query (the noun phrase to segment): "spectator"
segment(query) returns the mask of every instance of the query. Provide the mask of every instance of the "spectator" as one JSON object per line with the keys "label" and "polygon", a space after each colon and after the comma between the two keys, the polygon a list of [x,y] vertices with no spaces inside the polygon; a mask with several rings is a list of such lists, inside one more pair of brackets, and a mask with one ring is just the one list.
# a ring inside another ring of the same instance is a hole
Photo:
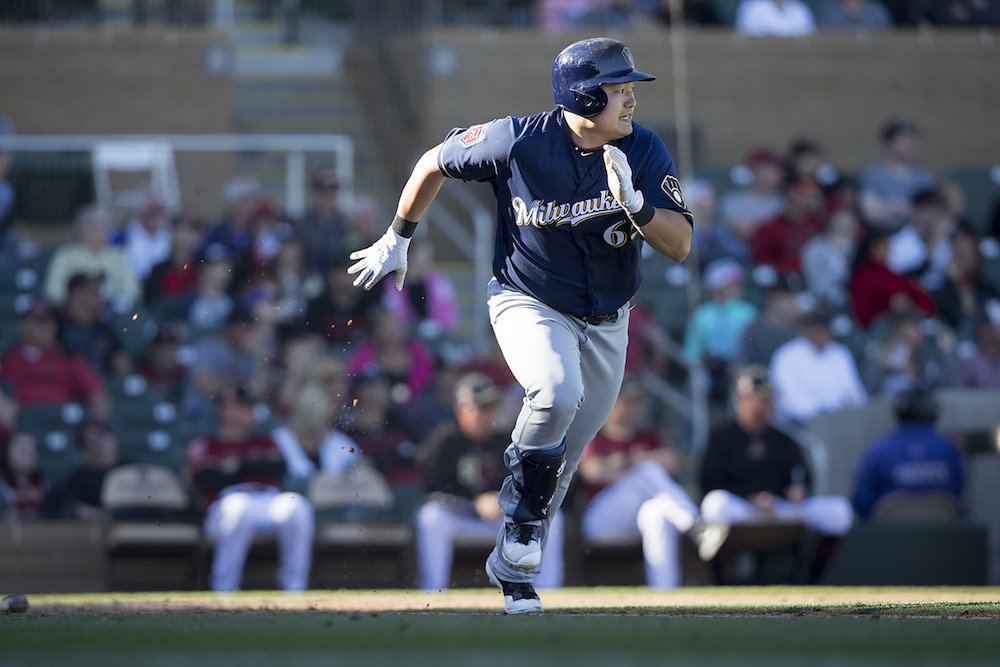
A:
{"label": "spectator", "polygon": [[251,283],[241,292],[240,299],[241,305],[252,310],[257,320],[274,327],[279,342],[285,342],[305,330],[307,303],[323,291],[323,279],[305,263],[300,242],[295,238],[290,236],[280,241],[275,255]]}
{"label": "spectator", "polygon": [[862,30],[875,31],[888,30],[892,28],[891,18],[884,5],[874,0],[830,0],[822,7],[817,17],[817,23],[820,29],[827,30]]}
{"label": "spectator", "polygon": [[889,231],[896,231],[911,215],[911,199],[919,191],[934,187],[934,177],[928,170],[918,165],[920,131],[911,121],[901,118],[894,118],[886,122],[881,131],[884,154],[882,161],[868,165],[860,173],[858,179],[859,201],[863,219],[866,224]]}
{"label": "spectator", "polygon": [[[442,424],[454,417],[454,399],[456,383],[459,377],[464,374],[457,367],[441,364],[436,371],[432,384],[418,397],[411,403],[396,406],[394,410],[395,417],[413,442],[423,442]],[[501,408],[497,414],[507,416]]]}
{"label": "spectator", "polygon": [[356,347],[347,360],[348,375],[354,377],[367,372],[376,372],[386,377],[392,384],[392,398],[395,403],[403,404],[411,402],[430,385],[434,374],[434,359],[427,347],[416,338],[409,336],[397,317],[392,311],[381,309],[373,312],[368,331],[368,340]]}
{"label": "spectator", "polygon": [[637,375],[648,372],[663,378],[668,373],[670,360],[667,351],[670,344],[669,335],[660,325],[649,310],[642,302],[634,301],[631,306],[628,327],[628,342],[625,361],[626,372]]}
{"label": "spectator", "polygon": [[802,37],[812,34],[817,28],[810,8],[800,0],[742,0],[737,8],[735,25],[736,31],[742,34],[752,36]]}
{"label": "spectator", "polygon": [[759,147],[749,154],[746,161],[747,167],[751,170],[752,180],[746,188],[725,192],[720,201],[721,221],[724,227],[745,241],[749,240],[762,223],[783,213],[785,209],[785,200],[781,189],[783,173],[782,159],[770,148]]}
{"label": "spectator", "polygon": [[225,387],[219,394],[219,424],[215,434],[198,437],[187,446],[187,471],[205,514],[205,533],[215,544],[209,584],[212,590],[222,592],[235,591],[240,588],[246,558],[256,533],[275,534],[278,543],[280,564],[276,574],[278,587],[287,591],[301,591],[307,589],[311,558],[314,523],[313,509],[301,494],[281,491],[281,487],[286,468],[280,448],[269,435],[255,435],[254,399],[242,388]]}
{"label": "spectator", "polygon": [[0,382],[11,389],[13,398],[21,408],[40,406],[57,406],[73,402],[84,403],[93,418],[106,419],[110,413],[110,398],[96,369],[83,356],[67,354],[59,345],[56,336],[57,327],[54,310],[45,301],[35,300],[22,314],[19,321],[20,343],[0,359]]}
{"label": "spectator", "polygon": [[784,158],[784,165],[786,181],[806,178],[811,179],[824,186],[829,184],[831,179],[835,174],[835,169],[825,161],[823,149],[817,142],[806,138],[797,138],[790,142]]}
{"label": "spectator", "polygon": [[918,277],[925,288],[930,291],[939,288],[944,279],[952,252],[951,240],[957,228],[957,222],[950,213],[943,195],[936,188],[918,191],[913,197],[910,220],[890,238],[888,265],[894,271],[902,275]]}
{"label": "spectator", "polygon": [[265,386],[266,365],[253,353],[253,320],[246,311],[237,308],[226,320],[221,336],[207,338],[199,342],[194,348],[190,374],[181,404],[181,417],[195,419],[204,415],[208,403],[226,386],[241,386],[257,393]]}
{"label": "spectator", "polygon": [[304,487],[309,478],[318,470],[326,472],[340,473],[348,470],[363,455],[357,444],[335,426],[343,406],[343,397],[332,396],[323,384],[312,382],[304,387],[292,409],[286,426],[279,426],[270,433],[283,454],[290,483]]}
{"label": "spectator", "polygon": [[116,436],[105,422],[97,420],[85,420],[77,428],[76,443],[82,455],[82,463],[68,477],[61,488],[53,490],[54,499],[45,501],[47,505],[54,507],[58,513],[64,516],[100,522],[104,517],[101,499],[101,494],[107,473],[119,464],[119,444]]}
{"label": "spectator", "polygon": [[164,393],[168,400],[175,402],[180,400],[187,368],[180,362],[180,337],[177,326],[173,323],[165,321],[157,323],[156,332],[152,338],[139,372],[150,386]]}
{"label": "spectator", "polygon": [[415,447],[392,410],[391,382],[376,371],[368,371],[354,378],[352,389],[352,404],[348,407],[343,420],[344,433],[355,441],[362,452],[373,461],[377,469],[384,475],[394,494],[395,500],[394,517],[409,520],[423,492],[421,471],[414,461]]}
{"label": "spectator", "polygon": [[114,245],[123,247],[137,279],[141,282],[146,280],[154,266],[167,259],[170,255],[172,231],[171,222],[161,198],[151,190],[143,194],[139,205],[124,227],[113,236]]}
{"label": "spectator", "polygon": [[810,496],[810,471],[798,443],[773,426],[774,413],[773,390],[768,381],[767,370],[760,366],[750,366],[738,373],[733,387],[734,419],[711,433],[700,471],[700,483],[704,494],[701,509],[704,520],[716,524],[736,524],[767,516],[798,520],[807,527],[826,535],[844,535],[854,521],[850,501],[838,496]]}
{"label": "spectator", "polygon": [[897,397],[894,408],[899,423],[896,429],[871,444],[861,460],[856,473],[853,507],[860,517],[868,518],[881,500],[895,493],[922,493],[945,492],[953,498],[957,508],[961,500],[964,487],[964,474],[960,455],[954,444],[934,429],[934,423],[937,418],[937,406],[932,395],[921,389],[914,389]]}
{"label": "spectator", "polygon": [[41,515],[48,490],[48,485],[38,469],[38,460],[37,443],[35,436],[26,432],[15,432],[5,440],[0,462],[0,518],[8,516],[7,511],[19,520],[28,520],[36,518]]}
{"label": "spectator", "polygon": [[57,338],[63,350],[72,355],[81,355],[86,359],[106,377],[123,377],[132,371],[132,361],[124,350],[117,332],[103,317],[104,307],[101,294],[102,276],[77,273],[68,280],[67,295],[62,317],[59,322]]}
{"label": "spectator", "polygon": [[929,294],[917,283],[896,273],[888,266],[889,235],[881,230],[871,230],[862,240],[856,252],[848,287],[854,316],[863,327],[867,327],[880,316],[895,312],[901,312],[915,307],[927,314],[934,314],[934,304]]}
{"label": "spectator", "polygon": [[839,310],[847,306],[847,285],[850,278],[850,266],[855,253],[856,240],[861,227],[854,211],[848,208],[839,208],[831,213],[822,232],[809,239],[803,247],[801,260],[803,276],[808,290],[821,304],[832,310]]}
{"label": "spectator", "polygon": [[[1000,318],[994,321],[984,317],[980,322],[977,328],[977,348],[973,354],[959,361],[956,380],[956,385],[966,388],[1000,390]],[[1000,302],[997,302],[996,309],[1000,311]]]}
{"label": "spectator", "polygon": [[187,298],[177,303],[179,319],[185,320],[191,332],[192,339],[217,332],[235,308],[234,300],[230,294],[233,284],[234,265],[229,249],[221,244],[212,244],[205,249],[203,261],[198,264],[198,278],[196,290]]}
{"label": "spectator", "polygon": [[995,286],[983,275],[979,239],[967,229],[960,229],[951,242],[952,250],[950,259],[943,282],[933,294],[934,304],[939,315],[960,337],[969,338],[974,334],[976,321],[982,316],[984,304],[994,299],[1000,301],[1000,286]]}
{"label": "spectator", "polygon": [[325,275],[325,290],[309,301],[306,308],[305,326],[306,330],[323,336],[329,345],[342,354],[347,354],[349,346],[355,339],[361,337],[370,325],[370,315],[379,303],[379,292],[354,289],[352,285],[354,277],[347,273],[347,268],[353,263],[345,257],[332,258]]}
{"label": "spectator", "polygon": [[699,546],[699,555],[710,561],[728,534],[719,527],[709,527],[699,520],[700,510],[673,477],[680,467],[676,451],[654,431],[642,430],[641,423],[646,406],[644,388],[634,379],[627,378],[606,423],[584,452],[578,471],[586,503],[582,518],[582,531],[589,540],[641,536],[645,563],[647,585],[656,589],[673,589],[681,584],[680,534],[688,533]]}
{"label": "spectator", "polygon": [[942,0],[935,3],[927,3],[925,11],[927,18],[937,25],[959,27],[1000,26],[1000,4],[995,0]]}
{"label": "spectator", "polygon": [[744,239],[722,224],[718,218],[715,190],[708,181],[697,179],[685,183],[683,189],[689,209],[698,222],[694,229],[693,246],[700,267],[704,268],[715,260],[728,258],[735,260],[744,267],[749,264],[749,251]]}
{"label": "spectator", "polygon": [[311,176],[309,204],[303,216],[294,223],[295,231],[305,252],[306,258],[313,269],[324,275],[335,260],[347,254],[349,249],[343,244],[348,222],[338,199],[340,184],[335,168],[331,166],[324,166],[316,169]]}
{"label": "spectator", "polygon": [[157,306],[166,301],[179,301],[194,294],[197,288],[199,269],[196,252],[202,247],[203,234],[199,221],[190,217],[180,217],[174,223],[169,256],[152,268],[144,283],[144,300],[147,306]]}
{"label": "spectator", "polygon": [[392,283],[385,281],[382,291],[382,305],[394,313],[401,324],[417,334],[421,339],[432,341],[446,334],[454,334],[458,324],[458,305],[455,286],[448,277],[433,267],[433,247],[425,238],[410,243],[406,280],[401,291],[396,290]]}
{"label": "spectator", "polygon": [[809,177],[802,178],[793,176],[786,181],[785,192],[787,205],[784,213],[762,224],[753,235],[751,241],[751,252],[754,263],[771,265],[782,275],[802,274],[801,259],[803,247],[821,228],[825,221],[821,191],[813,178]]}
{"label": "spectator", "polygon": [[771,361],[769,374],[776,396],[776,416],[783,421],[804,423],[817,414],[866,403],[867,395],[851,353],[842,345],[833,341],[829,327],[830,317],[823,309],[815,309],[804,314],[800,320],[800,334],[777,349]]}
{"label": "spectator", "polygon": [[888,323],[888,330],[883,340],[877,342],[877,353],[865,365],[865,380],[871,393],[895,395],[920,386],[929,387],[943,384],[944,369],[931,353],[922,328],[924,319],[918,312],[906,311],[892,316]]}
{"label": "spectator", "polygon": [[77,216],[75,225],[79,241],[60,246],[55,252],[47,271],[44,289],[45,296],[54,304],[61,305],[65,299],[68,279],[75,274],[82,273],[104,276],[105,299],[120,305],[123,311],[140,297],[139,284],[133,269],[123,249],[109,245],[112,222],[111,213],[101,208],[92,206],[84,209]]}
{"label": "spectator", "polygon": [[224,188],[225,211],[222,219],[208,230],[204,240],[205,249],[217,243],[228,249],[234,264],[234,270],[241,275],[245,274],[248,268],[253,248],[253,222],[262,200],[261,186],[255,178],[236,178],[229,181]]}
{"label": "spectator", "polygon": [[787,280],[779,277],[774,284],[767,288],[764,309],[753,322],[748,325],[744,331],[737,360],[742,365],[759,364],[766,367],[770,362],[776,350],[796,336],[795,324],[800,314],[799,303],[799,294]]}
{"label": "spectator", "polygon": [[744,273],[742,269],[734,260],[719,260],[706,268],[704,281],[706,290],[710,295],[710,299],[698,307],[691,316],[684,338],[684,354],[690,362],[704,364],[712,377],[713,396],[724,396],[729,380],[729,366],[736,359],[745,329],[757,317],[757,309],[742,298]]}
{"label": "spectator", "polygon": [[[455,536],[459,535],[495,538],[503,519],[498,500],[499,490],[507,472],[502,463],[504,452],[510,443],[509,424],[498,424],[496,418],[504,391],[483,374],[469,372],[457,381],[454,396],[453,417],[435,429],[418,448],[416,458],[425,478],[425,488],[431,494],[416,514],[418,586],[421,590],[441,590],[449,587]],[[543,588],[561,587],[563,576],[563,538],[561,514],[556,515],[546,537],[544,566],[534,583]]]}

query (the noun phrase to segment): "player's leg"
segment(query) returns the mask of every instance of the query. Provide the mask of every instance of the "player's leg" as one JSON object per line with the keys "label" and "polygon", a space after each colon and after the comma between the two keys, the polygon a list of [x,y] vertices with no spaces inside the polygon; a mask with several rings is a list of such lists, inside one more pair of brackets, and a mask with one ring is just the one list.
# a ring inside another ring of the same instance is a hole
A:
{"label": "player's leg", "polygon": [[680,585],[681,580],[680,553],[680,532],[673,524],[669,516],[674,509],[672,499],[665,495],[658,495],[643,503],[636,516],[636,523],[641,534],[647,585],[655,589],[673,589]]}
{"label": "player's leg", "polygon": [[775,502],[776,515],[798,519],[806,526],[824,535],[843,535],[848,532],[853,522],[853,509],[848,499],[838,496],[815,496],[809,497],[798,503],[790,503],[780,499]]}
{"label": "player's leg", "polygon": [[314,515],[313,508],[305,497],[297,493],[286,492],[266,497],[266,517],[260,517],[261,528],[274,532],[278,543],[279,553],[279,567],[277,573],[277,581],[280,588],[287,591],[301,591],[307,589],[312,555],[314,528]]}
{"label": "player's leg", "polygon": [[215,542],[209,585],[212,590],[222,592],[231,592],[239,589],[247,555],[255,533],[254,504],[251,494],[244,492],[233,492],[221,497],[210,506],[206,516],[205,527],[206,535]]}
{"label": "player's leg", "polygon": [[454,551],[454,541],[456,535],[491,537],[497,533],[497,525],[493,522],[488,522],[464,512],[449,508],[437,500],[429,500],[419,510],[416,517],[416,543],[418,567],[418,585],[421,590],[443,590],[449,587]]}
{"label": "player's leg", "polygon": [[541,568],[533,583],[538,589],[547,589],[560,588],[564,581],[564,534],[565,526],[564,513],[560,511],[555,513],[550,522],[546,534]]}
{"label": "player's leg", "polygon": [[726,524],[736,524],[748,521],[757,515],[757,511],[749,501],[730,492],[720,489],[710,491],[704,497],[701,504],[702,517],[709,523]]}

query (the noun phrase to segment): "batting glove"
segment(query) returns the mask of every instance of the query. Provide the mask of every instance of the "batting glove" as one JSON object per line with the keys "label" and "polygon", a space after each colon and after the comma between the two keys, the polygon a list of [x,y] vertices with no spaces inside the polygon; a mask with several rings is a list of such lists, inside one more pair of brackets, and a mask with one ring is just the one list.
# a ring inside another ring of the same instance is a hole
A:
{"label": "batting glove", "polygon": [[604,161],[607,172],[609,188],[612,195],[625,210],[632,214],[638,213],[645,203],[642,193],[634,188],[632,178],[632,171],[626,156],[621,150],[607,143],[604,147]]}
{"label": "batting glove", "polygon": [[407,250],[411,238],[404,238],[389,228],[382,237],[368,248],[351,253],[350,259],[358,261],[348,268],[347,272],[351,274],[360,273],[352,285],[356,287],[364,283],[364,290],[369,290],[388,274],[396,271],[395,288],[401,292],[407,269]]}

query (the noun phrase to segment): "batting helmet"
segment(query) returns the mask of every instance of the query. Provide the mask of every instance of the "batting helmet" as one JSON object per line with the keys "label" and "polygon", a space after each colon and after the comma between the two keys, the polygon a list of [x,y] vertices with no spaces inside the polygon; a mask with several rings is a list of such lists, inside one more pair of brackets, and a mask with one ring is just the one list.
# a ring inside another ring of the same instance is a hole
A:
{"label": "batting helmet", "polygon": [[607,105],[607,95],[599,86],[607,84],[655,80],[654,76],[637,70],[630,50],[623,42],[608,38],[590,38],[573,43],[564,49],[556,58],[553,65],[553,90],[556,105],[570,112],[587,117],[598,114]]}

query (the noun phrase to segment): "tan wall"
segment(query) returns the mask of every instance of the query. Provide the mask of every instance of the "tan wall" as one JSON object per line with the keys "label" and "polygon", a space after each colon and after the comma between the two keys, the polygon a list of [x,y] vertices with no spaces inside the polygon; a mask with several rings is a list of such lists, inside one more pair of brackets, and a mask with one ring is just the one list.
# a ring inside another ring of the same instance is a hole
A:
{"label": "tan wall", "polygon": [[[875,36],[861,42],[853,35],[822,34],[803,40],[738,38],[727,31],[696,31],[687,35],[692,119],[700,135],[702,164],[715,167],[740,161],[749,146],[762,142],[784,147],[793,136],[806,135],[823,142],[833,162],[851,170],[878,153],[877,130],[888,116],[903,113],[913,118],[924,130],[925,161],[938,170],[958,165],[992,164],[1000,159],[1000,45],[971,32],[937,33],[927,38],[908,31]],[[422,85],[426,107],[420,133],[425,144],[439,140],[449,128],[509,114],[520,115],[552,108],[550,63],[561,48],[584,34],[545,36],[527,30],[496,31],[440,30],[397,43],[396,62],[411,64],[412,79]],[[639,68],[660,76],[656,82],[640,84],[637,122],[654,127],[672,126],[674,100],[669,37],[666,32],[646,30],[616,36],[630,43]],[[428,63],[452,63],[455,71],[449,76],[430,75]]]}
{"label": "tan wall", "polygon": [[[87,29],[36,30],[32,29],[1,29],[0,40],[0,113],[12,118],[19,134],[75,134],[228,133],[232,131],[233,99],[230,78],[207,75],[203,65],[206,48],[225,39],[217,34],[203,31],[167,32],[152,30],[110,32]],[[219,192],[231,165],[230,156],[198,153],[197,158],[179,157],[184,204],[197,210],[216,211],[220,202]]]}

